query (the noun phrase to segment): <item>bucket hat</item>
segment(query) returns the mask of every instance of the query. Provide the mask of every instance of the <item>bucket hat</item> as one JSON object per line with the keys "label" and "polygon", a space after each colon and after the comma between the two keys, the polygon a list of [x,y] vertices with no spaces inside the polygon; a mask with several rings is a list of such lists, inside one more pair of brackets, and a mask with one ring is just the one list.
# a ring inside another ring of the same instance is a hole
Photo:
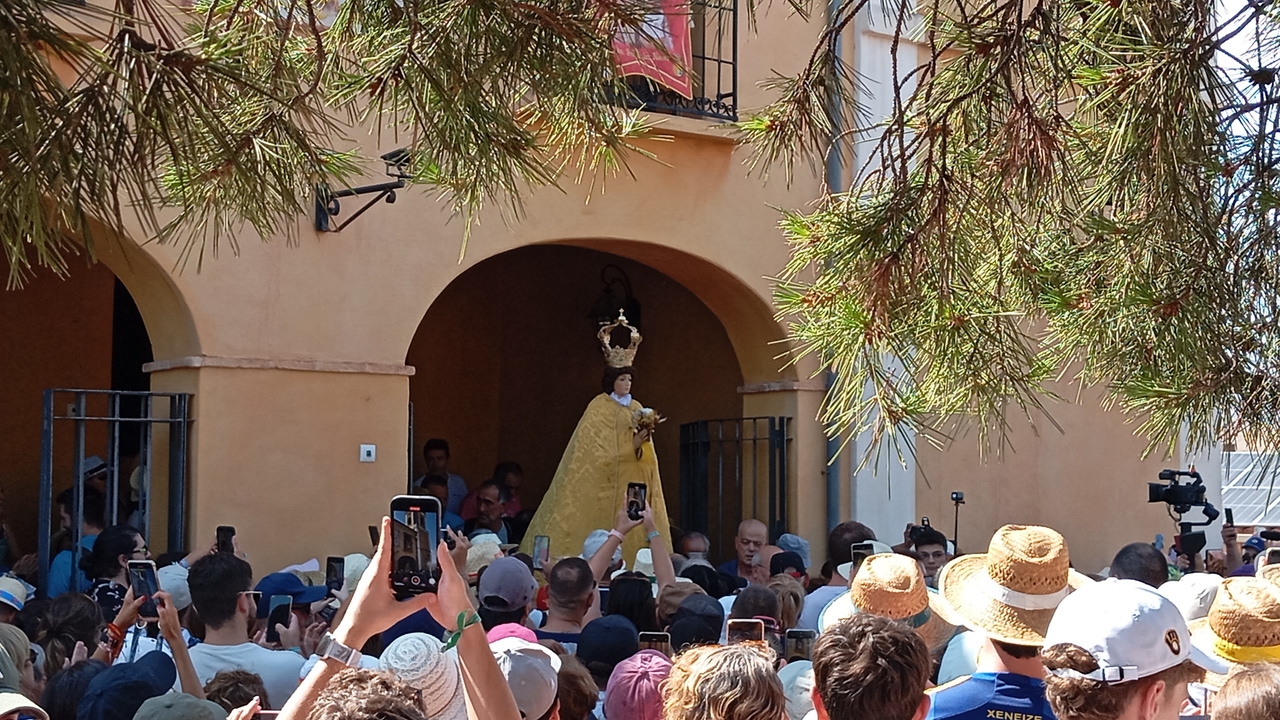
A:
{"label": "bucket hat", "polygon": [[1037,526],[1005,525],[992,536],[987,553],[968,555],[953,560],[939,571],[936,583],[950,622],[983,632],[993,639],[1014,645],[1041,646],[1055,609],[1072,591],[1092,581],[1071,569],[1067,545],[1061,534],[1049,528]]}
{"label": "bucket hat", "polygon": [[842,620],[862,612],[910,624],[924,640],[931,651],[944,647],[954,634],[957,627],[946,619],[946,610],[940,595],[928,588],[919,564],[907,555],[872,555],[866,559],[850,584],[850,589],[830,602],[819,617],[819,628],[823,633]]}
{"label": "bucket hat", "polygon": [[379,667],[419,691],[424,712],[429,720],[465,720],[467,716],[462,679],[456,649],[444,650],[441,641],[424,633],[409,633],[398,638],[386,647],[379,659]]}

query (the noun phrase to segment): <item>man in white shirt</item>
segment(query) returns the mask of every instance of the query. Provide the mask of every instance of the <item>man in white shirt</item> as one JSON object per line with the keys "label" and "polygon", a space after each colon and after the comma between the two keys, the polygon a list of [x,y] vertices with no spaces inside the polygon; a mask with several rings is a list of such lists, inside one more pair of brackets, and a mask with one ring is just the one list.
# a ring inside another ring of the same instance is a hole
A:
{"label": "man in white shirt", "polygon": [[849,578],[842,574],[842,569],[851,576],[856,569],[851,567],[852,558],[851,549],[852,544],[875,540],[875,532],[864,524],[854,521],[849,521],[836,526],[828,535],[827,559],[833,574],[827,585],[816,589],[805,598],[802,612],[796,627],[800,629],[818,630],[821,612],[833,600],[848,590]]}
{"label": "man in white shirt", "polygon": [[272,650],[247,640],[256,615],[258,598],[251,589],[253,573],[249,563],[231,554],[215,553],[200,559],[189,570],[188,581],[193,605],[206,626],[206,640],[189,651],[201,684],[205,684],[219,672],[226,670],[243,670],[258,674],[262,679],[269,698],[264,699],[264,707],[277,710],[283,707],[299,684],[300,671],[304,662],[302,654],[288,650]]}

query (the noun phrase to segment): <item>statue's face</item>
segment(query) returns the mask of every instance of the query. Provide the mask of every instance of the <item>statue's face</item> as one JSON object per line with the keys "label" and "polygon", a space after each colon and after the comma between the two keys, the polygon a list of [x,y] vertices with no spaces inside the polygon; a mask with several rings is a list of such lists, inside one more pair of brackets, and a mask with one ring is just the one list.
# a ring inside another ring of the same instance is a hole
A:
{"label": "statue's face", "polygon": [[613,390],[614,394],[620,397],[627,395],[631,392],[632,378],[631,374],[622,374],[615,380]]}

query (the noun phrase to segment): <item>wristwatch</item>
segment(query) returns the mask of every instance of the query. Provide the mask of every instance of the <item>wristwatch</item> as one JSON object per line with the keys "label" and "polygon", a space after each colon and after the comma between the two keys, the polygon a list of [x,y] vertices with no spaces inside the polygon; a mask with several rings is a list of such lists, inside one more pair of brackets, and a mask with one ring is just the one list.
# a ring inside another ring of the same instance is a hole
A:
{"label": "wristwatch", "polygon": [[360,652],[343,644],[335,639],[330,632],[325,632],[317,646],[316,651],[317,656],[322,659],[331,658],[348,667],[358,667],[362,657]]}

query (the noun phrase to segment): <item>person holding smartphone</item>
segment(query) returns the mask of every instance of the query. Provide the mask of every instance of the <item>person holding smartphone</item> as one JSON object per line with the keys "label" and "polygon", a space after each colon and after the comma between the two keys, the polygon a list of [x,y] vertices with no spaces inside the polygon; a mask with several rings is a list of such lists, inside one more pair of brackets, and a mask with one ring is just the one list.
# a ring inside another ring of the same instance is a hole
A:
{"label": "person holding smartphone", "polygon": [[116,525],[107,528],[99,535],[89,556],[82,560],[81,567],[93,581],[87,594],[97,602],[106,621],[113,621],[123,605],[125,594],[129,586],[128,563],[133,560],[150,560],[150,555],[146,543],[138,530],[126,525]]}

